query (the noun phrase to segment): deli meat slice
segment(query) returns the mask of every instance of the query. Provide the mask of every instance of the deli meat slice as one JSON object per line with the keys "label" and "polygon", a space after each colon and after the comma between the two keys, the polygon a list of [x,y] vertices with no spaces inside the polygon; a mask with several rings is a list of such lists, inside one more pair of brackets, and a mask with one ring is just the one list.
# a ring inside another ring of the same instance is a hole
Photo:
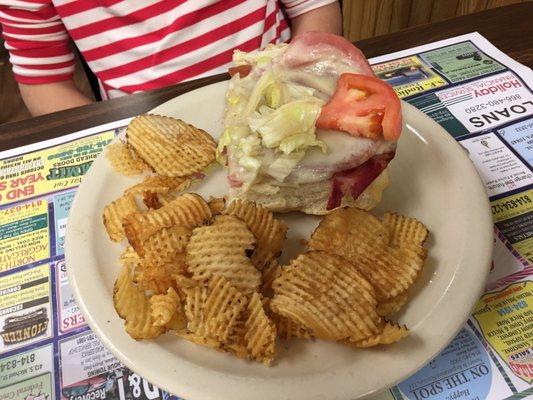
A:
{"label": "deli meat slice", "polygon": [[332,179],[332,188],[326,209],[331,210],[340,206],[343,198],[345,194],[349,194],[355,199],[382,173],[394,156],[395,152],[390,152],[374,156],[359,166],[351,169],[335,173]]}
{"label": "deli meat slice", "polygon": [[[293,40],[285,53],[283,63],[290,68],[296,68],[312,64],[315,64],[317,70],[323,69],[323,73],[327,69],[336,65],[341,60],[344,65],[344,69],[349,68],[351,72],[373,76],[373,72],[368,62],[361,51],[343,37],[321,32],[308,32],[299,35]],[[341,72],[336,71],[338,75]]]}

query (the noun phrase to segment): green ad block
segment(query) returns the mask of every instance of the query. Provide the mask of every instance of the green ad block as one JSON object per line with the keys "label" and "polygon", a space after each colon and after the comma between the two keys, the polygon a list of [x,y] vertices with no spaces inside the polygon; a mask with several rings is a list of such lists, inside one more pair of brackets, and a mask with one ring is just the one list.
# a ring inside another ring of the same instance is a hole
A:
{"label": "green ad block", "polygon": [[507,68],[490,57],[486,55],[473,44],[469,41],[448,46],[420,54],[420,57],[429,64],[437,71],[453,83],[461,82],[468,79],[477,78],[492,73],[504,70]]}

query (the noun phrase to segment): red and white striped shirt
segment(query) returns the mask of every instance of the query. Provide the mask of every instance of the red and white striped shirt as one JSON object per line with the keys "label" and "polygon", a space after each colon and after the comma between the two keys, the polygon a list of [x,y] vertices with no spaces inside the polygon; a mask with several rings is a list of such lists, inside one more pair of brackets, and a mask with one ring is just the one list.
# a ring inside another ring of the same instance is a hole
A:
{"label": "red and white striped shirt", "polygon": [[74,56],[71,49],[71,38],[99,80],[103,97],[107,98],[167,86],[182,81],[214,74],[225,71],[229,67],[234,49],[249,51],[263,47],[267,44],[287,41],[291,35],[285,15],[291,18],[333,2],[333,0],[0,0],[0,20],[2,32],[16,79],[24,84],[39,84],[71,79],[74,68]]}

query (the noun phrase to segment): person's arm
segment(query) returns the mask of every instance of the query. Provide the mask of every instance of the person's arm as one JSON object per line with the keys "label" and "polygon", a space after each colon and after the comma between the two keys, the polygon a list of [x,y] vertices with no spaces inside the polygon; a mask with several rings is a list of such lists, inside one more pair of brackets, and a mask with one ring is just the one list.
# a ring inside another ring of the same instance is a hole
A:
{"label": "person's arm", "polygon": [[23,99],[32,115],[39,115],[89,103],[91,100],[78,91],[72,79],[74,70],[74,55],[70,47],[69,37],[64,26],[53,5],[51,0],[41,0],[33,2],[14,0],[0,0],[0,19],[6,48],[9,52],[15,78],[18,82]]}
{"label": "person's arm", "polygon": [[20,91],[25,104],[32,115],[35,116],[41,115],[92,103],[92,100],[79,91],[72,79],[71,80],[48,83],[40,84],[27,84],[19,83]]}
{"label": "person's arm", "polygon": [[333,1],[335,2],[326,5],[306,12],[296,16],[291,19],[291,24],[292,36],[294,37],[307,31],[320,31],[332,33],[339,35],[342,35],[342,19],[340,7],[338,1]]}

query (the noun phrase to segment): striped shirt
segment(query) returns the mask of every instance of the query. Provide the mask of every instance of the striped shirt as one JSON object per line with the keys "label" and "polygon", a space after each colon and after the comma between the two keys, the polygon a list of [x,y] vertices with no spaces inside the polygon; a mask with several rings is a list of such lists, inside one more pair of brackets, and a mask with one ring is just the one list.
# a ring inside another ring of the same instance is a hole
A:
{"label": "striped shirt", "polygon": [[98,79],[103,98],[108,98],[163,87],[183,81],[223,72],[229,67],[234,49],[252,51],[268,44],[286,41],[290,38],[290,29],[286,20],[331,3],[335,0],[0,0],[0,21],[6,48],[9,52],[14,74],[19,83],[40,84],[72,79],[74,67],[72,40]]}

